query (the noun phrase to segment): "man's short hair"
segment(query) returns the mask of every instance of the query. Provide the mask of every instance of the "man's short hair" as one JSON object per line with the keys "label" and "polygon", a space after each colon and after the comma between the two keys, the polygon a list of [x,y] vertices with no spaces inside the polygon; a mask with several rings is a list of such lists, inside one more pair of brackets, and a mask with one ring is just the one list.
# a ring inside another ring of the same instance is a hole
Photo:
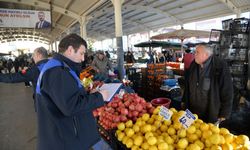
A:
{"label": "man's short hair", "polygon": [[48,54],[46,49],[43,47],[40,47],[36,48],[34,52],[36,52],[42,55],[43,58],[48,58]]}
{"label": "man's short hair", "polygon": [[87,44],[85,40],[78,35],[76,34],[70,34],[68,35],[61,40],[58,47],[59,47],[59,53],[63,53],[67,50],[69,46],[72,46],[75,50],[76,53],[77,51],[81,45],[84,45],[87,50]]}
{"label": "man's short hair", "polygon": [[204,49],[209,55],[213,55],[214,51],[214,45],[213,45],[206,43],[201,43],[203,44],[199,44],[195,47],[199,47],[200,46],[204,47]]}

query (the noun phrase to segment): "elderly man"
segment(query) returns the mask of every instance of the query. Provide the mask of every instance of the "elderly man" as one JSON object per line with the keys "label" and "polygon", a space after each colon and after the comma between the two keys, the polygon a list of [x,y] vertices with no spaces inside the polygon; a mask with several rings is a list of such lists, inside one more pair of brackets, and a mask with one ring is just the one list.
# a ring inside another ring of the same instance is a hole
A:
{"label": "elderly man", "polygon": [[22,72],[7,74],[1,74],[0,77],[0,82],[10,83],[14,83],[27,82],[31,81],[33,86],[34,92],[35,92],[36,83],[41,70],[43,66],[48,60],[47,58],[48,58],[47,50],[43,47],[39,47],[34,50],[32,57],[34,61],[35,65],[30,68],[29,68],[26,70],[22,70]]}
{"label": "elderly man", "polygon": [[228,68],[225,62],[219,58],[213,55],[213,47],[204,44],[196,46],[195,59],[191,64],[188,72],[185,76],[186,82],[184,94],[183,99],[183,103],[184,101],[186,107],[194,113],[198,114],[199,117],[206,122],[210,122],[213,123],[219,120],[222,121],[229,117],[232,109],[233,95],[233,88],[231,76]]}
{"label": "elderly man", "polygon": [[108,78],[108,70],[112,70],[112,65],[108,58],[105,56],[103,51],[98,51],[96,54],[96,56],[93,61],[91,65],[93,68],[97,73],[99,77],[97,77],[101,79],[99,80],[106,80],[104,79]]}

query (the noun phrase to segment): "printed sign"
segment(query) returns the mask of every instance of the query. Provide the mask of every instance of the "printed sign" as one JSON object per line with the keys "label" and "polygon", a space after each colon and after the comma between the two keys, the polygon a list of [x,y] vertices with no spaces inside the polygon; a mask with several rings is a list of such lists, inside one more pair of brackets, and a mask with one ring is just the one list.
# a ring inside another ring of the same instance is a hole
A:
{"label": "printed sign", "polygon": [[181,123],[183,127],[187,129],[187,127],[188,129],[190,125],[195,121],[196,117],[187,109],[186,109],[184,114],[179,118],[179,122]]}
{"label": "printed sign", "polygon": [[161,116],[166,120],[170,120],[173,113],[172,111],[171,111],[167,108],[163,106],[160,107],[159,115]]}
{"label": "printed sign", "polygon": [[30,10],[12,9],[6,9],[0,8],[0,27],[12,27],[31,28],[51,28],[51,18],[50,11],[42,11]]}

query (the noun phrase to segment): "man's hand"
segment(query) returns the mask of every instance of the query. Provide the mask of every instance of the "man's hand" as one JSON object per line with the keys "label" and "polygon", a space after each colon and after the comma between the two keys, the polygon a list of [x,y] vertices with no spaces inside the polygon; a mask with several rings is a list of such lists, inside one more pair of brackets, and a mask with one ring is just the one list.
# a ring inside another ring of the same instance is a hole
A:
{"label": "man's hand", "polygon": [[109,92],[107,90],[102,90],[100,91],[99,91],[102,95],[105,102],[108,98],[109,94]]}
{"label": "man's hand", "polygon": [[227,119],[223,117],[221,117],[217,119],[222,122],[223,121]]}

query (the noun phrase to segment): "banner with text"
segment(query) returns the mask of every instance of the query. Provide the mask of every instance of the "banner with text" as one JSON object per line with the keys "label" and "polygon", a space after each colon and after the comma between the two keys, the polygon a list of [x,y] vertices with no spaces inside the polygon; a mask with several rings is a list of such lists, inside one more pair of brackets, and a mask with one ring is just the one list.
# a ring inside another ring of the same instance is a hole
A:
{"label": "banner with text", "polygon": [[11,27],[30,28],[51,28],[51,18],[50,11],[43,11],[29,10],[11,9],[6,9],[0,8],[0,27]]}

